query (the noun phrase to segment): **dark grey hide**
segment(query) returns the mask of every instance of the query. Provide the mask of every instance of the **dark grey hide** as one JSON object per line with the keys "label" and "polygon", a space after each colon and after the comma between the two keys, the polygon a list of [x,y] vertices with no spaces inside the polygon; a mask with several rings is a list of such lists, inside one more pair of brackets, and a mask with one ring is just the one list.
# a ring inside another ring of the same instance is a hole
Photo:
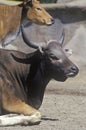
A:
{"label": "dark grey hide", "polygon": [[[9,51],[0,49],[0,79],[2,79],[3,83],[3,87],[6,91],[8,93],[9,91],[12,92],[19,98],[23,101],[37,109],[41,106],[42,103],[45,90],[45,89],[47,85],[51,79],[55,79],[55,80],[63,82],[64,81],[69,77],[73,77],[74,76],[78,73],[78,69],[76,65],[69,60],[61,46],[57,41],[51,41],[44,47],[39,47],[35,52],[28,54],[23,53],[18,51]],[[32,43],[29,42],[27,37],[23,28],[22,27],[24,41],[30,43],[30,47],[31,45]],[[35,48],[37,48],[36,43],[34,44],[36,45],[32,45]]]}
{"label": "dark grey hide", "polygon": [[[36,74],[34,78],[33,80],[32,78],[32,83],[31,81],[29,85],[30,87],[30,95],[29,95],[32,100],[32,103],[30,99],[30,103],[33,107],[39,108],[42,102],[44,94],[45,89],[48,83],[51,79],[55,79],[55,80],[63,82],[64,81],[69,77],[73,77],[77,74],[79,70],[77,66],[71,61],[70,60],[67,55],[68,55],[68,49],[63,50],[62,46],[64,39],[64,34],[65,36],[64,30],[61,37],[61,38],[59,42],[55,40],[52,40],[47,43],[37,43],[30,41],[28,37],[26,32],[25,31],[24,27],[22,25],[22,31],[24,42],[31,47],[37,49],[37,51],[35,51],[39,53],[39,61],[38,58],[35,60],[34,59],[34,63],[32,71],[37,69]],[[34,68],[36,64],[37,62],[38,64],[34,70]],[[38,100],[38,101],[36,100],[37,98]],[[37,68],[38,65],[38,70]]]}

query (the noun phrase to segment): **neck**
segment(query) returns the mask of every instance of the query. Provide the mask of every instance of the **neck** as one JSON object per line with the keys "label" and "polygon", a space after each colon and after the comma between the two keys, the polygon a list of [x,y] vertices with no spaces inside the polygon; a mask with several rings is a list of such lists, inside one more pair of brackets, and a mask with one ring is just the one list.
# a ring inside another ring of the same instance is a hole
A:
{"label": "neck", "polygon": [[[42,103],[45,90],[45,89],[47,85],[50,80],[49,75],[48,77],[48,73],[49,72],[45,71],[46,64],[43,60],[42,58],[38,64],[36,63],[30,67],[32,67],[32,68],[31,72],[32,70],[33,72],[34,68],[38,68],[35,70],[35,74],[31,75],[28,79],[30,80],[29,83],[28,87],[29,85],[28,93],[29,97],[28,95],[29,103],[29,104],[36,108],[37,110],[41,105]],[[32,74],[32,72],[29,73]]]}
{"label": "neck", "polygon": [[27,9],[23,7],[22,8],[22,12],[21,23],[22,23],[26,20],[27,14]]}

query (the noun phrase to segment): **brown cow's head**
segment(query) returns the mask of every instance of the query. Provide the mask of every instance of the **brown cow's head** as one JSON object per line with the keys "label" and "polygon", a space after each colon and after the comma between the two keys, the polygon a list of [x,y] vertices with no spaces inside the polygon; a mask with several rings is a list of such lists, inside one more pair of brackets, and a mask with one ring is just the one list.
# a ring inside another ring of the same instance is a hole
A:
{"label": "brown cow's head", "polygon": [[54,23],[54,20],[50,14],[49,16],[49,14],[42,6],[38,0],[0,0],[0,4],[11,5],[11,6],[20,5],[24,7],[25,8],[27,8],[27,19],[31,20],[31,21],[36,23],[37,24],[46,25],[50,25]]}
{"label": "brown cow's head", "polygon": [[26,43],[30,46],[36,49],[39,48],[41,54],[43,55],[44,61],[46,65],[46,70],[47,72],[50,77],[55,79],[59,81],[64,81],[69,77],[74,77],[78,72],[79,71],[77,66],[71,61],[69,59],[66,54],[66,50],[67,51],[68,54],[68,50],[69,49],[65,50],[62,48],[62,45],[64,37],[64,32],[61,38],[63,40],[59,40],[62,42],[60,43],[54,40],[50,41],[46,44],[40,43],[34,43],[30,41],[29,40],[29,39],[23,27],[22,30],[23,38],[25,42]]}
{"label": "brown cow's head", "polygon": [[29,7],[29,9],[27,13],[27,15],[28,19],[29,19],[34,22],[38,24],[45,25],[50,25],[54,23],[54,20],[49,14],[42,6],[39,2],[40,1],[34,0],[32,0],[32,5],[33,6]]}

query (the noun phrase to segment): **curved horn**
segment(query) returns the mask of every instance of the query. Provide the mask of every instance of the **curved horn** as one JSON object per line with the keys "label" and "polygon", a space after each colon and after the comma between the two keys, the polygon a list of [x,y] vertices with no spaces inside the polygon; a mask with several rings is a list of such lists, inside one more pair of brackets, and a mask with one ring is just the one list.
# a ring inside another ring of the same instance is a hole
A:
{"label": "curved horn", "polygon": [[20,1],[16,0],[0,0],[0,4],[8,5],[12,6],[19,5],[23,3],[23,1],[18,0]]}
{"label": "curved horn", "polygon": [[62,46],[64,42],[65,35],[64,28],[63,31],[59,41],[59,44]]}
{"label": "curved horn", "polygon": [[23,25],[21,25],[22,36],[25,43],[31,47],[35,49],[41,48],[40,47],[37,43],[30,41],[25,30]]}

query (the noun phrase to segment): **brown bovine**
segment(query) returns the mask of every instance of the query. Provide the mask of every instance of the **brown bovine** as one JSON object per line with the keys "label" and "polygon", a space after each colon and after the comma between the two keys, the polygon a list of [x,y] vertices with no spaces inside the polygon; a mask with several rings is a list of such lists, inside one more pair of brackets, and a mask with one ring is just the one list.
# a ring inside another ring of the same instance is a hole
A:
{"label": "brown bovine", "polygon": [[[36,23],[39,24],[46,25],[50,25],[54,23],[54,20],[42,6],[39,2],[40,1],[34,0],[27,0],[27,2],[25,3],[18,1],[14,0],[14,2],[9,0],[8,1],[4,0],[1,0],[0,3],[1,3],[0,8],[0,43],[3,47],[4,46],[9,43],[16,38],[21,30],[20,29],[20,24],[24,22],[25,22],[26,19]],[[9,3],[12,2],[12,4]],[[18,4],[20,5],[15,5]],[[16,3],[17,2],[19,3]],[[5,4],[7,5],[4,5]]]}
{"label": "brown bovine", "polygon": [[[50,41],[46,44],[45,45],[34,43],[30,42],[23,27],[22,28],[22,33],[24,41],[30,46],[38,50],[35,51],[35,52],[27,54],[17,51],[10,51],[1,49],[0,52],[0,100],[1,112],[2,116],[0,116],[0,126],[14,125],[19,124],[34,124],[39,123],[41,119],[41,115],[39,111],[38,110],[42,103],[45,90],[46,87],[50,80],[53,79],[63,82],[64,81],[69,77],[73,77],[78,73],[78,69],[76,65],[71,61],[69,59],[66,55],[66,54],[63,48],[62,50],[62,45],[56,41]],[[8,114],[6,113],[11,113],[8,115],[4,115],[3,117],[3,114]],[[63,36],[62,34],[62,38],[63,40]]]}

